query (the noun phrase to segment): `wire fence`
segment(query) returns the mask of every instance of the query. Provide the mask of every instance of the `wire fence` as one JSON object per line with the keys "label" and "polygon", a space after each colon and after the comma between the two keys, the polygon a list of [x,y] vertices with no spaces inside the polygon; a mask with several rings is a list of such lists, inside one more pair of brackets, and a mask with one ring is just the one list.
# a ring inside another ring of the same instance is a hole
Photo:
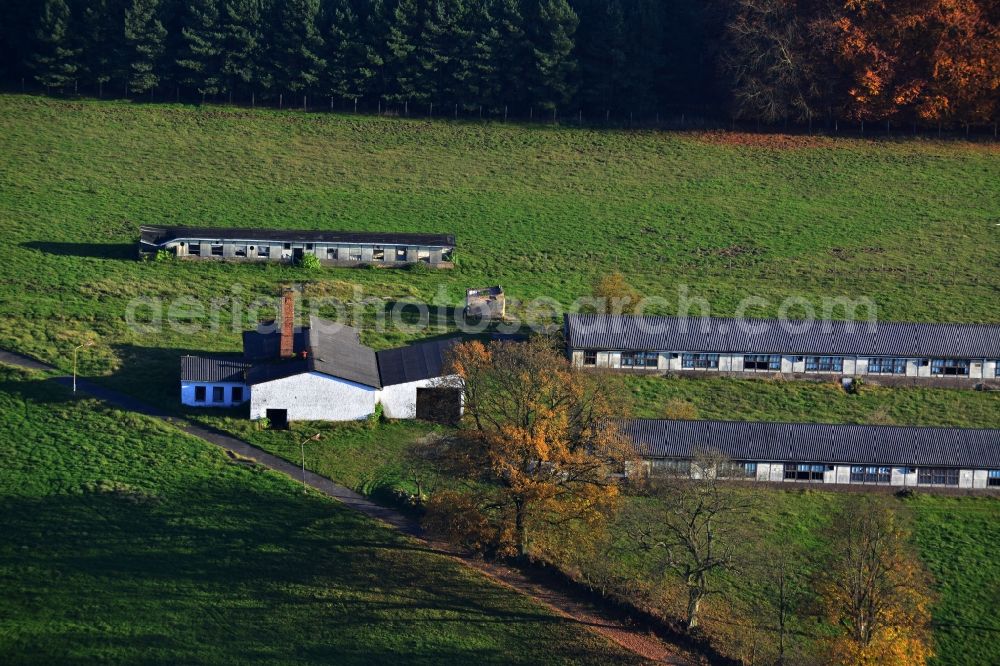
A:
{"label": "wire fence", "polygon": [[257,93],[250,91],[212,95],[203,95],[179,86],[161,86],[142,93],[129,93],[124,86],[103,85],[99,87],[75,86],[73,90],[48,90],[29,80],[22,80],[19,85],[5,85],[1,89],[9,93],[40,94],[56,98],[82,99],[86,98],[127,100],[138,103],[166,103],[297,111],[309,113],[333,113],[493,123],[501,122],[595,128],[674,131],[733,132],[767,135],[834,136],[890,139],[917,138],[958,139],[980,142],[1000,140],[997,121],[967,123],[959,121],[931,124],[896,119],[868,120],[843,119],[832,116],[808,120],[784,120],[771,123],[732,117],[722,107],[711,105],[670,105],[657,110],[626,111],[607,109],[561,108],[523,103],[506,105],[402,100],[387,98],[353,98],[297,93]]}

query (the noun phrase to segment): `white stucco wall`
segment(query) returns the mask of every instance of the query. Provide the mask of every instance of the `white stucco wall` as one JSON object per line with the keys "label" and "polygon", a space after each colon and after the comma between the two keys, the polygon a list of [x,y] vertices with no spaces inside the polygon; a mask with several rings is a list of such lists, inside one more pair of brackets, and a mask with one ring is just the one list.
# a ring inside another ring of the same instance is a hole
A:
{"label": "white stucco wall", "polygon": [[413,382],[389,386],[382,389],[378,398],[383,407],[383,412],[386,417],[396,419],[411,419],[416,417],[416,389],[433,385],[436,380],[426,379]]}
{"label": "white stucco wall", "polygon": [[289,421],[308,420],[343,421],[364,419],[373,413],[379,392],[374,388],[314,372],[310,372],[254,385],[251,397],[250,419],[265,418],[267,409],[286,409]]}
{"label": "white stucco wall", "polygon": [[[250,388],[244,384],[236,383],[183,382],[181,384],[181,401],[184,405],[200,407],[231,407],[244,402],[250,397]],[[212,402],[212,387],[224,387],[224,401],[220,402]],[[243,387],[243,401],[235,404],[231,399],[233,387]],[[206,387],[206,401],[195,401],[195,389],[198,385]]]}

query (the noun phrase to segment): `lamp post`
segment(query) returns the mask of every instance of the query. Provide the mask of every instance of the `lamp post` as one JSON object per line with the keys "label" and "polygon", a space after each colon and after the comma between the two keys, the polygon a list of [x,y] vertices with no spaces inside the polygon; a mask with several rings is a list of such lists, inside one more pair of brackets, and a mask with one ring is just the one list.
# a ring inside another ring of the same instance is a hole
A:
{"label": "lamp post", "polygon": [[77,389],[77,367],[78,353],[80,349],[93,346],[95,342],[89,341],[74,347],[73,358],[72,392],[75,393]]}
{"label": "lamp post", "polygon": [[307,488],[305,478],[305,469],[304,444],[310,441],[319,441],[321,438],[320,432],[300,441],[301,463],[301,480],[303,488],[303,493],[307,493]]}

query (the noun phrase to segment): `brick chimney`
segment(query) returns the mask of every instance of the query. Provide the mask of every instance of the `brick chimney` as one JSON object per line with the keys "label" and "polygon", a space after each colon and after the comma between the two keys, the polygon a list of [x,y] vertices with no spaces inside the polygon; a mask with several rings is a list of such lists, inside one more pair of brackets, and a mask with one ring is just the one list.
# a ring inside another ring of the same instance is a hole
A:
{"label": "brick chimney", "polygon": [[279,356],[284,359],[292,358],[294,354],[295,299],[295,292],[292,288],[287,288],[282,291],[282,299]]}

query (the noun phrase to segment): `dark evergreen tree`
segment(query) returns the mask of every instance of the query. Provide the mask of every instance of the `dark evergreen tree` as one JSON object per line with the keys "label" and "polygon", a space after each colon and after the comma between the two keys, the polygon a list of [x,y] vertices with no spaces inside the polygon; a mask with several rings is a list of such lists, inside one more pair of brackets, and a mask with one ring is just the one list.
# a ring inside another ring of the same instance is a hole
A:
{"label": "dark evergreen tree", "polygon": [[498,96],[498,83],[496,79],[499,73],[495,65],[496,51],[499,46],[498,30],[488,4],[484,2],[473,2],[466,8],[465,19],[467,39],[462,48],[468,60],[466,67],[465,91],[464,98],[483,106],[488,112],[496,110]]}
{"label": "dark evergreen tree", "polygon": [[471,104],[476,101],[469,99],[471,85],[474,38],[470,17],[463,0],[431,0],[425,13],[416,55],[419,66],[416,86],[422,98],[448,105],[459,104]]}
{"label": "dark evergreen tree", "polygon": [[[624,59],[627,64],[619,73],[621,82],[620,99],[627,107],[620,105],[620,111],[635,112],[646,115],[658,108],[664,101],[662,95],[670,80],[677,76],[681,68],[679,60],[668,68],[664,56],[664,47],[666,39],[664,32],[663,3],[659,0],[635,0],[626,15],[623,34],[630,37],[623,42]],[[677,6],[673,5],[672,12],[677,11]],[[673,39],[680,40],[682,36],[678,35]]]}
{"label": "dark evergreen tree", "polygon": [[203,96],[214,95],[224,91],[225,87],[224,68],[224,40],[220,22],[219,12],[215,0],[186,0],[181,29],[181,48],[176,61],[180,75],[179,80],[181,84],[195,89]]}
{"label": "dark evergreen tree", "polygon": [[479,49],[482,59],[477,59],[480,84],[483,94],[482,101],[499,113],[508,107],[515,114],[525,113],[528,103],[528,72],[534,57],[525,29],[520,0],[492,0],[490,7],[490,29],[484,32]]}
{"label": "dark evergreen tree", "polygon": [[373,72],[368,66],[368,57],[367,46],[361,32],[361,21],[350,0],[332,0],[325,14],[324,21],[327,27],[324,37],[325,47],[325,58],[327,65],[324,79],[326,88],[330,95],[343,99],[355,99],[364,95]]}
{"label": "dark evergreen tree", "polygon": [[622,97],[622,87],[628,69],[638,65],[633,62],[626,62],[626,45],[629,39],[636,39],[635,35],[626,38],[623,9],[619,0],[578,0],[573,4],[580,21],[576,39],[575,56],[579,65],[579,106],[590,115],[603,115],[608,111],[618,112]]}
{"label": "dark evergreen tree", "polygon": [[575,82],[576,62],[573,56],[575,32],[580,21],[566,0],[536,0],[530,17],[528,34],[532,52],[532,59],[529,74],[529,92],[532,104],[551,110],[566,104],[575,92]]}
{"label": "dark evergreen tree", "polygon": [[35,79],[47,89],[53,88],[60,89],[73,85],[79,76],[81,51],[76,46],[72,30],[70,9],[65,0],[45,0],[42,6],[37,28],[35,34],[37,41],[31,61]]}
{"label": "dark evergreen tree", "polygon": [[120,62],[124,55],[124,7],[119,0],[91,0],[83,5],[80,35],[83,52],[83,67],[87,81],[95,86],[99,96],[103,96],[104,87],[121,68]]}
{"label": "dark evergreen tree", "polygon": [[303,92],[315,89],[326,64],[322,56],[324,45],[317,21],[319,13],[319,0],[279,0],[276,9],[276,21],[272,31],[273,48],[271,52],[275,77],[274,83],[277,88],[293,92]]}
{"label": "dark evergreen tree", "polygon": [[386,76],[384,96],[390,101],[401,104],[418,100],[422,92],[417,89],[417,79],[420,63],[417,47],[421,39],[422,23],[422,14],[416,0],[398,0],[392,14],[392,19],[388,27],[387,43]]}
{"label": "dark evergreen tree", "polygon": [[263,20],[264,12],[261,0],[226,0],[220,13],[220,35],[223,46],[221,71],[228,91],[241,90],[251,92],[264,87],[261,63],[264,45],[263,34]]}
{"label": "dark evergreen tree", "polygon": [[362,43],[362,55],[358,81],[362,83],[363,96],[371,98],[379,98],[387,94],[390,88],[389,81],[391,76],[389,68],[392,58],[388,38],[392,17],[392,9],[386,0],[359,0],[358,13]]}
{"label": "dark evergreen tree", "polygon": [[124,47],[119,67],[125,78],[129,92],[142,93],[155,88],[161,80],[160,66],[165,44],[166,31],[158,16],[159,0],[131,0],[124,14]]}
{"label": "dark evergreen tree", "polygon": [[39,15],[38,0],[3,0],[0,4],[0,76],[5,81],[20,84],[22,78],[27,79],[34,74],[30,69],[30,55],[35,47],[34,29]]}

